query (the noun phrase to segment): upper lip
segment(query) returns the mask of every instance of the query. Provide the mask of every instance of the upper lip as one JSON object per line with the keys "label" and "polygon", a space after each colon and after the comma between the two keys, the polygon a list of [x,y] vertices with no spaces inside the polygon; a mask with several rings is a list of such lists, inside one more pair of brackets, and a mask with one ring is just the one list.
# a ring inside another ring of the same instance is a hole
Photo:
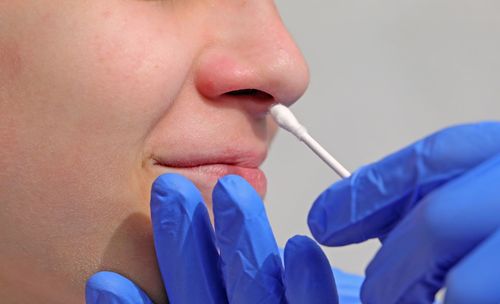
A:
{"label": "upper lip", "polygon": [[264,161],[267,155],[267,150],[260,151],[248,149],[237,149],[234,148],[230,149],[222,149],[218,151],[204,152],[197,151],[196,153],[185,153],[176,157],[177,156],[162,157],[160,156],[154,157],[155,165],[159,165],[172,168],[188,168],[201,166],[221,164],[249,168],[258,168]]}

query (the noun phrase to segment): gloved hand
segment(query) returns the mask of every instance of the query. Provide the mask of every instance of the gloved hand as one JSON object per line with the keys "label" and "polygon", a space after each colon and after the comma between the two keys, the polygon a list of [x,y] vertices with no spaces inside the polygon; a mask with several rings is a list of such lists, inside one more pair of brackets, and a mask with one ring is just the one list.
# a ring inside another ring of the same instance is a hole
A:
{"label": "gloved hand", "polygon": [[[190,181],[179,175],[167,174],[159,177],[155,182],[152,189],[151,212],[157,258],[165,287],[171,303],[236,303],[240,304],[273,303],[338,303],[334,277],[327,259],[317,244],[305,236],[296,236],[287,242],[284,253],[284,269],[277,245],[270,226],[260,197],[244,179],[238,176],[226,176],[219,181],[213,192],[213,206],[215,222],[215,234],[212,228],[206,208],[200,193]],[[90,278],[86,287],[86,301],[93,304],[112,303],[129,304],[152,303],[145,292],[127,278],[113,272],[99,272]]]}
{"label": "gloved hand", "polygon": [[361,298],[363,303],[377,304],[408,303],[432,303],[435,293],[444,285],[447,289],[445,303],[477,303],[484,304],[500,302],[500,122],[473,124],[446,129],[420,141],[378,162],[361,168],[348,179],[336,183],[319,196],[309,213],[308,224],[315,238],[322,244],[336,246],[361,242],[371,238],[381,238],[382,246],[366,270],[366,278],[362,287]]}

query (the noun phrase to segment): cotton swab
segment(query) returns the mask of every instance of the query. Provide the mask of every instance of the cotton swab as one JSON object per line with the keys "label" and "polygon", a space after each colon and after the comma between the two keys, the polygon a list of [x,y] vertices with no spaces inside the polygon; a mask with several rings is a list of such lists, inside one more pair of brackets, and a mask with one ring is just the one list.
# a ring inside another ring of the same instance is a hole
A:
{"label": "cotton swab", "polygon": [[290,109],[282,104],[275,104],[270,107],[269,112],[279,126],[296,136],[299,140],[303,142],[331,168],[342,178],[347,178],[352,174],[344,167],[330,154],[313,138],[308,133],[305,127],[300,124]]}

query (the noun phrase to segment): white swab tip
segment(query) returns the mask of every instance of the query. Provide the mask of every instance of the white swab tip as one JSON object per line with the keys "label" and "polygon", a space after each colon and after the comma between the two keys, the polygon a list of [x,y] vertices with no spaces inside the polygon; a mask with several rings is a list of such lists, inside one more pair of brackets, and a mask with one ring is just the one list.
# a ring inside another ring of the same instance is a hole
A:
{"label": "white swab tip", "polygon": [[275,104],[270,107],[269,112],[279,126],[295,134],[303,132],[304,128],[298,121],[294,115],[289,108],[281,104]]}

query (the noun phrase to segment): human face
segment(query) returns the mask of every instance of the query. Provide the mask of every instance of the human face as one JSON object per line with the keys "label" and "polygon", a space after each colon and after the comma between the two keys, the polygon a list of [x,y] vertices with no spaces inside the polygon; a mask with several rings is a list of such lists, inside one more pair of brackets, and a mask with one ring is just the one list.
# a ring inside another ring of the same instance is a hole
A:
{"label": "human face", "polygon": [[85,280],[100,269],[116,271],[134,280],[159,304],[166,298],[156,263],[149,214],[150,185],[159,174],[178,171],[196,182],[210,208],[212,189],[218,177],[230,173],[240,174],[249,180],[262,196],[265,192],[265,178],[258,168],[264,159],[275,128],[266,115],[267,106],[275,102],[291,104],[303,94],[308,82],[307,65],[281,22],[272,0],[208,0],[164,1],[114,0],[25,0],[0,2],[0,179],[0,298],[8,302],[71,303],[83,301]]}

